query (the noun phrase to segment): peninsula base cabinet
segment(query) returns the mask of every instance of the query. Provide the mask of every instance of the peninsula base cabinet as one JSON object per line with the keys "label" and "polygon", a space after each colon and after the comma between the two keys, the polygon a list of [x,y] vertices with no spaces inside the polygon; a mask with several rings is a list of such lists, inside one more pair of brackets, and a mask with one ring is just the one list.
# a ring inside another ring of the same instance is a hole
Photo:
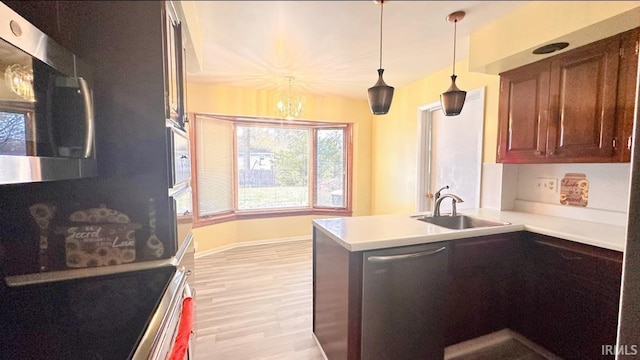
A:
{"label": "peninsula base cabinet", "polygon": [[313,257],[313,331],[329,360],[444,359],[444,347],[506,328],[510,328],[564,359],[614,359],[603,353],[603,346],[615,344],[621,273],[622,253],[527,232],[508,233],[433,243],[367,251],[350,251],[314,227]]}
{"label": "peninsula base cabinet", "polygon": [[521,279],[524,288],[515,305],[520,311],[512,323],[512,329],[564,359],[614,359],[613,355],[603,354],[603,346],[615,345],[617,328],[622,264],[622,253],[541,235],[529,234],[524,251],[527,256],[522,266]]}
{"label": "peninsula base cabinet", "polygon": [[509,319],[513,298],[517,291],[519,284],[515,275],[520,254],[520,233],[515,233],[502,234],[464,239],[451,241],[451,259],[449,265],[448,285],[445,330],[445,345],[448,346],[509,327]]}
{"label": "peninsula base cabinet", "polygon": [[449,247],[447,243],[435,243],[360,252],[350,252],[321,232],[314,230],[314,332],[328,358],[349,360],[356,359],[440,359],[444,357],[444,313],[447,288],[447,272],[449,256]]}

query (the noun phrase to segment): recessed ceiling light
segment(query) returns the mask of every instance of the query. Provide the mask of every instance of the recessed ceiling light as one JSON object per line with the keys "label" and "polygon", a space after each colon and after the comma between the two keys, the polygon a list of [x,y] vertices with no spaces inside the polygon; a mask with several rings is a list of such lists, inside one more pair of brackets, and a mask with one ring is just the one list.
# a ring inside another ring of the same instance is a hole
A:
{"label": "recessed ceiling light", "polygon": [[533,49],[533,54],[547,54],[566,48],[569,44],[570,43],[564,42],[558,42],[542,46],[534,50]]}

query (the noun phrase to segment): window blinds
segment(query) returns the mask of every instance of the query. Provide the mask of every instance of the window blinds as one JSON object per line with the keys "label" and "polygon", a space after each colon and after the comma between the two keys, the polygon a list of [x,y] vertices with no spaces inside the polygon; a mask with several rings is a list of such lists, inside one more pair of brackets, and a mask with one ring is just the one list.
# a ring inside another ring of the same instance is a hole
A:
{"label": "window blinds", "polygon": [[197,130],[196,135],[196,150],[198,162],[197,170],[198,174],[197,180],[199,216],[207,216],[232,211],[234,207],[233,192],[233,124],[228,121],[200,117],[196,117]]}

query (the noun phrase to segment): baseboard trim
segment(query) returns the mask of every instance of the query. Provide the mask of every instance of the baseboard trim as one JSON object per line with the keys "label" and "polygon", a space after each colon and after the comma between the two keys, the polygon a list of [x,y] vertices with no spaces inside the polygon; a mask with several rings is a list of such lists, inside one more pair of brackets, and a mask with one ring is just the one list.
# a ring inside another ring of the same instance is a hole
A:
{"label": "baseboard trim", "polygon": [[312,332],[312,336],[318,347],[324,360],[328,360],[328,359],[321,345],[314,332]]}
{"label": "baseboard trim", "polygon": [[446,347],[444,359],[446,360],[473,352],[481,349],[507,340],[513,337],[511,329],[503,329],[492,333],[488,334]]}
{"label": "baseboard trim", "polygon": [[562,360],[562,359],[544,348],[528,339],[522,335],[508,328],[506,328],[501,330],[485,335],[446,347],[444,359],[451,359],[460,356],[465,355],[510,339],[515,339],[538,354],[549,360]]}
{"label": "baseboard trim", "polygon": [[262,240],[248,241],[236,243],[225,245],[212,249],[207,250],[200,252],[196,252],[195,257],[196,259],[205,256],[236,248],[241,247],[282,243],[297,241],[311,240],[311,236],[300,236],[296,237],[281,238]]}

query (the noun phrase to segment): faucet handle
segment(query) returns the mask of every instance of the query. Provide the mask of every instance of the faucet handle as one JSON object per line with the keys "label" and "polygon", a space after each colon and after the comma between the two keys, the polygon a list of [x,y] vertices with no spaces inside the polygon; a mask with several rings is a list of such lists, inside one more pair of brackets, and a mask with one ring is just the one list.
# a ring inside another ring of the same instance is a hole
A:
{"label": "faucet handle", "polygon": [[450,186],[446,185],[445,186],[441,188],[438,191],[437,190],[433,196],[433,197],[436,201],[441,195],[441,192],[446,189],[449,189],[449,187]]}
{"label": "faucet handle", "polygon": [[456,207],[457,202],[455,198],[452,198],[452,205],[451,216],[457,216],[457,205]]}

